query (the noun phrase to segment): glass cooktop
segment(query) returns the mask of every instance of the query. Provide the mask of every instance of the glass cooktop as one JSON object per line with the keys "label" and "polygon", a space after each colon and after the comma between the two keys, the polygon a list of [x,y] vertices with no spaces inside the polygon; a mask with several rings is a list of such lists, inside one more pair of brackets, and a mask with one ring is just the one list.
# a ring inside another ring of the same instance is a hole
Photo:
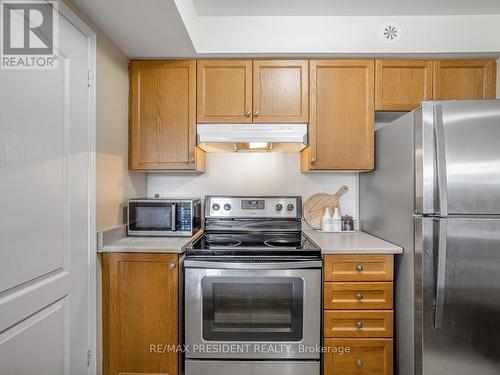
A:
{"label": "glass cooktop", "polygon": [[320,255],[320,249],[301,232],[257,232],[255,233],[206,233],[195,242],[186,251],[186,256],[247,256],[251,255],[280,256],[286,255],[291,256],[309,255],[314,256]]}

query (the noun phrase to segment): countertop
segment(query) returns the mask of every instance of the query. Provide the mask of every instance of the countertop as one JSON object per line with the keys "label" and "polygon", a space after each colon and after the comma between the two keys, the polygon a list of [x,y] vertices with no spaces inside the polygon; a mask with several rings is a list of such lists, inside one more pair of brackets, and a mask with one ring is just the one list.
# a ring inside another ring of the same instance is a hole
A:
{"label": "countertop", "polygon": [[125,236],[121,237],[116,235],[112,238],[101,240],[101,247],[98,243],[98,252],[135,252],[158,253],[183,253],[185,248],[188,246],[202,234],[204,230],[200,230],[191,237],[137,237]]}
{"label": "countertop", "polygon": [[[200,229],[193,237],[130,237],[126,236],[126,230],[122,227],[117,227],[110,230],[98,233],[98,252],[136,252],[159,253],[183,253],[186,248],[204,232]],[[398,246],[364,232],[358,231],[350,233],[326,233],[307,228],[306,226],[303,231],[312,241],[322,249],[322,254],[401,254],[404,250]]]}
{"label": "countertop", "polygon": [[364,232],[360,231],[345,233],[326,233],[310,229],[302,231],[317,245],[322,249],[322,254],[402,254],[403,249],[400,247]]}

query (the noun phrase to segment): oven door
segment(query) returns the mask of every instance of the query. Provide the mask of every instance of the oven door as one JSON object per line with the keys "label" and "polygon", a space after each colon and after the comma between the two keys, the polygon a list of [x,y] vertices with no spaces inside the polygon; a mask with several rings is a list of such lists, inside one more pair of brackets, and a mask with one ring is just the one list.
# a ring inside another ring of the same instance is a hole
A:
{"label": "oven door", "polygon": [[321,356],[317,350],[320,344],[321,269],[218,269],[186,268],[185,311],[185,337],[188,348],[186,358],[219,358],[260,359],[275,358],[317,359]]}
{"label": "oven door", "polygon": [[176,235],[178,229],[177,220],[178,202],[172,201],[135,200],[128,203],[128,231],[129,235],[140,235],[153,236]]}

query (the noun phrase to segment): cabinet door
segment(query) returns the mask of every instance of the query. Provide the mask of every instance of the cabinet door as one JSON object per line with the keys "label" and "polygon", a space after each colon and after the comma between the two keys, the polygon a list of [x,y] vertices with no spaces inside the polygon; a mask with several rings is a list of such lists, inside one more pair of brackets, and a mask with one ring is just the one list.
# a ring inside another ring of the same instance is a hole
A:
{"label": "cabinet door", "polygon": [[201,60],[197,62],[197,97],[198,105],[197,118],[199,123],[252,123],[252,60]]}
{"label": "cabinet door", "polygon": [[392,339],[325,339],[325,346],[328,350],[324,357],[324,375],[392,375],[393,371],[393,344]]}
{"label": "cabinet door", "polygon": [[309,130],[310,148],[302,151],[302,170],[372,170],[374,165],[374,60],[310,60],[310,126]]}
{"label": "cabinet door", "polygon": [[409,111],[419,107],[422,101],[432,99],[432,73],[433,62],[425,60],[402,61],[394,60],[376,60],[375,103],[375,110],[380,111]]}
{"label": "cabinet door", "polygon": [[103,366],[105,375],[132,374],[163,374],[176,375],[178,371],[178,354],[171,351],[165,351],[165,345],[179,345],[178,332],[178,256],[166,254],[118,253],[104,253],[103,258]]}
{"label": "cabinet door", "polygon": [[202,169],[202,155],[196,148],[196,122],[195,61],[132,61],[130,67],[129,165],[130,169],[145,170],[155,170]]}
{"label": "cabinet door", "polygon": [[253,65],[253,121],[261,123],[304,123],[308,122],[308,60],[254,60]]}
{"label": "cabinet door", "polygon": [[496,84],[496,61],[492,60],[470,60],[452,61],[444,60],[442,61],[435,61],[434,66],[434,99],[438,100],[457,99],[491,99],[495,98]]}

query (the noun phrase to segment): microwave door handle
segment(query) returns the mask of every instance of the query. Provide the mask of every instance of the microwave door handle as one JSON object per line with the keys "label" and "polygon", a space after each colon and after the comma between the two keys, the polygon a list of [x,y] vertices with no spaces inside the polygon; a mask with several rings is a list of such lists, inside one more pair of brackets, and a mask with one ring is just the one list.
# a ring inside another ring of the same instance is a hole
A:
{"label": "microwave door handle", "polygon": [[176,203],[172,203],[171,208],[171,231],[175,231],[177,230],[176,225],[176,217],[177,205]]}

